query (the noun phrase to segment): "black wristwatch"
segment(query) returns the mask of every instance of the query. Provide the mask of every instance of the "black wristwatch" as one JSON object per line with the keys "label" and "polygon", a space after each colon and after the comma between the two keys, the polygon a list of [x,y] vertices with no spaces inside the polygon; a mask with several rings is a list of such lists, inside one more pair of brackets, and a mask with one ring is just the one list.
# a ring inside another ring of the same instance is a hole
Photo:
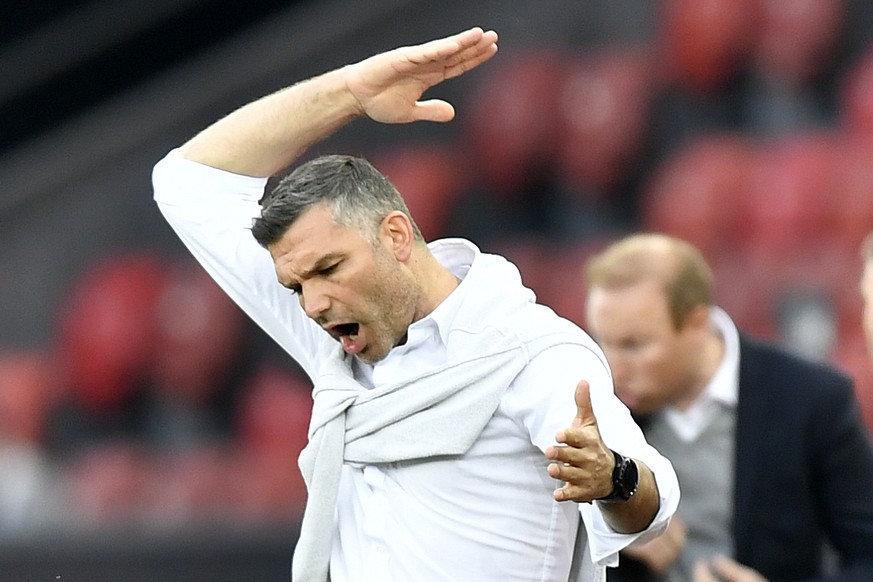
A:
{"label": "black wristwatch", "polygon": [[624,457],[613,450],[612,452],[615,458],[615,466],[612,477],[613,485],[613,490],[611,494],[597,500],[606,503],[619,503],[628,501],[636,492],[639,484],[639,474],[637,465],[633,459]]}

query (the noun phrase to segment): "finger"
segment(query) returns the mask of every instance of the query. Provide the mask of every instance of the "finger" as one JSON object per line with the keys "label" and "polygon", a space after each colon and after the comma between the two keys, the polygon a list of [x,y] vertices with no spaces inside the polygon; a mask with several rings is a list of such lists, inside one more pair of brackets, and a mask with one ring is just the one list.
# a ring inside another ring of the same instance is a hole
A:
{"label": "finger", "polygon": [[[478,26],[469,30],[448,38],[449,44],[438,48],[438,53],[441,58],[449,57],[451,59],[460,60],[464,60],[472,58],[482,53],[489,53],[496,49],[498,37],[496,32],[492,30],[486,32]],[[453,47],[451,43],[455,43]]]}
{"label": "finger", "polygon": [[599,442],[594,434],[587,434],[594,431],[582,431],[571,429],[566,429],[556,434],[561,444],[547,447],[545,453],[547,458],[558,463],[570,464],[579,467],[598,462]]}
{"label": "finger", "polygon": [[576,416],[573,422],[573,426],[579,427],[592,425],[596,426],[596,420],[591,403],[590,394],[590,384],[585,380],[581,380],[577,385],[575,393],[575,400],[577,409]]}
{"label": "finger", "polygon": [[568,483],[574,483],[583,482],[590,477],[589,473],[577,467],[561,463],[551,463],[547,468],[548,474],[552,477]]}
{"label": "finger", "polygon": [[598,497],[602,497],[606,493],[595,491],[591,486],[596,482],[591,477],[590,473],[584,470],[574,466],[556,463],[552,463],[547,468],[548,476],[564,482],[562,486],[554,490],[554,498],[558,501],[564,501],[589,502]]}
{"label": "finger", "polygon": [[490,30],[488,36],[480,28],[476,27],[452,36],[430,41],[415,47],[402,47],[396,50],[407,53],[409,60],[418,64],[426,62],[443,61],[452,58],[456,59],[466,52],[468,56],[478,51],[479,47],[483,47],[496,42],[496,33]]}
{"label": "finger", "polygon": [[554,490],[553,497],[555,500],[560,502],[565,501],[586,502],[584,503],[591,502],[593,498],[586,490],[581,487],[568,484]]}
{"label": "finger", "polygon": [[444,70],[444,74],[446,78],[453,78],[473,69],[490,59],[497,53],[498,49],[496,42],[496,33],[493,41],[485,37],[477,45],[462,51],[454,57],[449,59]]}
{"label": "finger", "polygon": [[445,101],[437,99],[416,102],[414,106],[415,111],[414,115],[417,120],[437,122],[444,122],[451,121],[455,115],[455,109],[451,104]]}

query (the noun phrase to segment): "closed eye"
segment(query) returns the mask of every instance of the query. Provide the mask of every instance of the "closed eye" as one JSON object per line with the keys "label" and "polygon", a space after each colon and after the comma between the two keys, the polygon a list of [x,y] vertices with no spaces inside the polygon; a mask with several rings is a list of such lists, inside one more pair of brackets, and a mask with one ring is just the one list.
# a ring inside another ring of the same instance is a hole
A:
{"label": "closed eye", "polygon": [[[314,271],[314,276],[327,277],[336,271],[340,263],[338,262]],[[298,283],[291,284],[282,284],[294,294],[298,295],[302,294],[302,284]]]}
{"label": "closed eye", "polygon": [[335,272],[339,264],[340,263],[336,263],[334,264],[319,270],[318,273],[319,274],[323,276],[328,276]]}

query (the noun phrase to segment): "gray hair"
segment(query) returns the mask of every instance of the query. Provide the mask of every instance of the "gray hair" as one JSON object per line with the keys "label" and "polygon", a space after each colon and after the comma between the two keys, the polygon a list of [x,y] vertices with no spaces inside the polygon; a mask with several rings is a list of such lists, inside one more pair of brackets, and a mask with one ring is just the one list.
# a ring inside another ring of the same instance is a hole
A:
{"label": "gray hair", "polygon": [[258,243],[265,248],[279,240],[296,220],[307,210],[319,204],[328,204],[337,224],[357,229],[374,245],[378,239],[378,228],[385,216],[394,211],[403,212],[412,222],[415,239],[420,242],[424,242],[423,236],[414,221],[402,196],[386,177],[365,159],[344,155],[326,155],[314,159],[301,165],[281,180],[271,193],[261,200],[261,214],[253,223],[252,232]]}

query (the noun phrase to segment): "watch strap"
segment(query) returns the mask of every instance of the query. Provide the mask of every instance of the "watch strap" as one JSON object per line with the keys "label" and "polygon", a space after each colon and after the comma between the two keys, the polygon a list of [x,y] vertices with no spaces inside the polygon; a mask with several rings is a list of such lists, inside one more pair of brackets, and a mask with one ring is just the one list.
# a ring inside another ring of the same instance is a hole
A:
{"label": "watch strap", "polygon": [[619,503],[628,501],[636,492],[638,487],[639,477],[638,469],[634,460],[623,456],[614,450],[611,450],[615,459],[615,465],[612,476],[613,490],[608,496],[598,499],[598,501],[609,503]]}

